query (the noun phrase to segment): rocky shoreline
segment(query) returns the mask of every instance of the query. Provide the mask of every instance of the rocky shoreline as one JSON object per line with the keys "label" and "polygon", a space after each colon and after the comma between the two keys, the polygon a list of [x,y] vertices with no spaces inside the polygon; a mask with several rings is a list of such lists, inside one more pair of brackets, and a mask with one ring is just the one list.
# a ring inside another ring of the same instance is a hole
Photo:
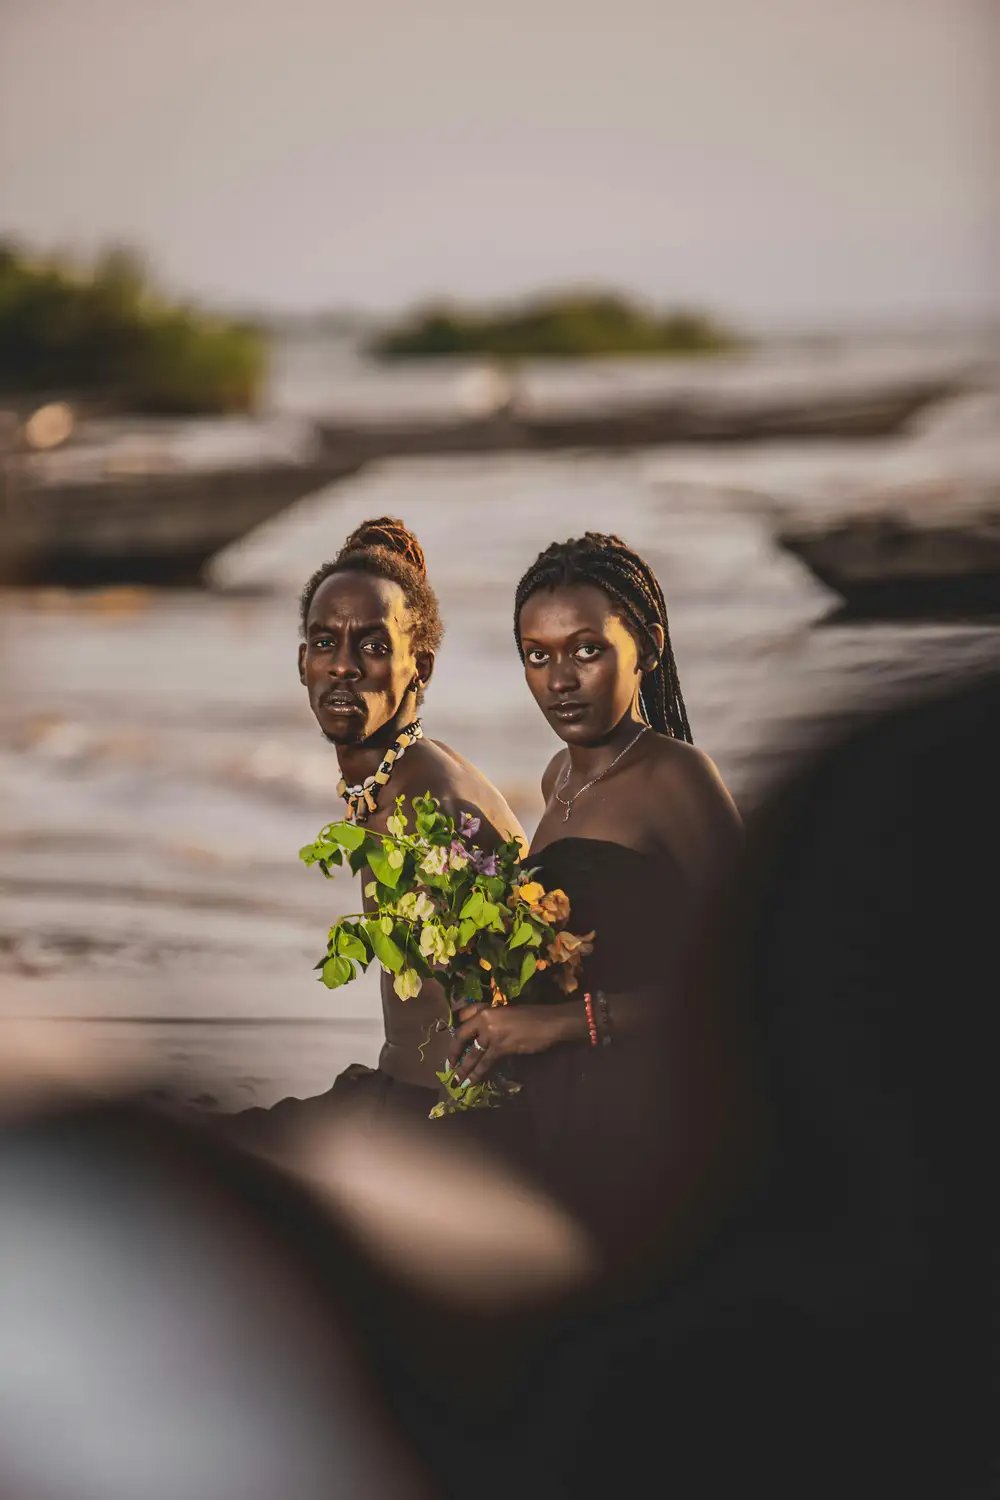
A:
{"label": "rocky shoreline", "polygon": [[931,483],[866,493],[848,507],[799,519],[777,531],[778,543],[799,559],[856,614],[885,616],[942,615],[1000,615],[1000,476],[994,483],[974,485],[967,482]]}
{"label": "rocky shoreline", "polygon": [[385,459],[611,450],[668,450],[750,457],[796,443],[808,450],[851,448],[876,460],[880,444],[909,442],[914,425],[997,387],[996,370],[971,350],[864,361],[747,356],[700,360],[528,364],[514,376],[486,367],[459,369],[424,386],[401,386],[391,375],[368,372],[352,397],[331,395],[324,410],[279,418],[174,421],[127,418],[81,419],[51,452],[32,452],[15,434],[0,457],[0,581],[17,584],[196,583],[211,556],[310,494]]}

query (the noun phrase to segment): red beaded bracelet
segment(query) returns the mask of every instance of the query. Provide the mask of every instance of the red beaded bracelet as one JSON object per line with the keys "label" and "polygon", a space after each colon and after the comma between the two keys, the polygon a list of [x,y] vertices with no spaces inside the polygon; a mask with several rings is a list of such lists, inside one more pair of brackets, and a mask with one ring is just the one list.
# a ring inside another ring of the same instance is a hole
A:
{"label": "red beaded bracelet", "polygon": [[584,1002],[586,1011],[587,1021],[591,1045],[595,1047],[598,1045],[598,1034],[594,1018],[592,997],[588,991],[584,996]]}
{"label": "red beaded bracelet", "polygon": [[607,998],[603,990],[597,990],[596,996],[600,1025],[598,1029],[602,1046],[608,1046],[612,1043],[611,1022]]}

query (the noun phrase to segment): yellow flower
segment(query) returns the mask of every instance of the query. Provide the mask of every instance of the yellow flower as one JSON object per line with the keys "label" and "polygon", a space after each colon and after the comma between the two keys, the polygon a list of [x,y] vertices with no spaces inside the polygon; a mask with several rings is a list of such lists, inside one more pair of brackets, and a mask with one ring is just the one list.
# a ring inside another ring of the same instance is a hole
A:
{"label": "yellow flower", "polygon": [[545,894],[544,888],[539,882],[529,881],[520,886],[516,893],[517,897],[530,906],[540,900]]}
{"label": "yellow flower", "polygon": [[481,968],[489,972],[492,968],[492,964],[484,958],[480,958],[479,963]]}
{"label": "yellow flower", "polygon": [[400,869],[404,862],[404,855],[402,851],[396,848],[391,848],[387,855],[387,862],[390,867],[394,869]]}
{"label": "yellow flower", "polygon": [[418,995],[422,987],[422,981],[418,973],[412,969],[405,968],[393,979],[393,988],[398,997],[403,1001]]}
{"label": "yellow flower", "polygon": [[419,866],[427,874],[440,875],[446,872],[448,860],[448,849],[443,846],[435,846],[430,849]]}
{"label": "yellow flower", "polygon": [[400,898],[397,908],[401,917],[410,921],[418,920],[426,921],[434,917],[437,910],[425,891],[416,892],[411,891],[406,893]]}
{"label": "yellow flower", "polygon": [[425,958],[443,965],[456,954],[455,938],[457,934],[457,927],[444,928],[439,922],[428,922],[422,927],[419,943],[420,952]]}
{"label": "yellow flower", "polygon": [[387,830],[390,835],[397,837],[403,836],[405,831],[406,820],[399,815],[394,813],[387,819]]}

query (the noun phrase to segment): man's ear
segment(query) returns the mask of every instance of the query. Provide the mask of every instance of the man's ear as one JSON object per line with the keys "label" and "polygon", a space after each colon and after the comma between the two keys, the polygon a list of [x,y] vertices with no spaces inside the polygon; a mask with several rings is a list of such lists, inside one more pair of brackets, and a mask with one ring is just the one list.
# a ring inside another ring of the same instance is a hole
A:
{"label": "man's ear", "polygon": [[665,633],[663,627],[658,623],[654,623],[649,628],[649,636],[653,639],[639,654],[639,665],[643,674],[650,672],[657,666],[662,658],[665,645]]}
{"label": "man's ear", "polygon": [[306,645],[304,642],[299,644],[298,653],[298,671],[300,683],[305,684],[305,667]]}
{"label": "man's ear", "polygon": [[417,675],[422,686],[426,687],[432,677],[435,661],[434,651],[428,651],[415,652]]}

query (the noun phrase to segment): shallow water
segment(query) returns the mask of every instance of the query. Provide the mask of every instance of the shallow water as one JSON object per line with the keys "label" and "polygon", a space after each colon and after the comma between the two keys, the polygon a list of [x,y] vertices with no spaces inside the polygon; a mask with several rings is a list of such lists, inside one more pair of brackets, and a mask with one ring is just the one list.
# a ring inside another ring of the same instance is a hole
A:
{"label": "shallow water", "polygon": [[442,604],[448,634],[426,702],[425,727],[475,760],[497,782],[530,828],[539,811],[538,778],[556,744],[525,690],[510,631],[512,586],[542,544],[587,528],[617,531],[651,559],[665,587],[679,669],[694,731],[744,807],[825,728],[914,691],[977,670],[996,657],[1000,634],[988,625],[828,624],[832,602],[793,560],[773,549],[766,515],[718,478],[719,463],[739,480],[732,457],[703,453],[681,474],[672,455],[499,457],[389,462],[302,504],[220,558],[215,575],[233,588],[268,587],[268,594],[117,592],[78,596],[41,591],[0,597],[0,955],[5,1013],[83,1016],[117,1054],[143,1055],[185,1079],[192,1093],[245,1102],[319,1090],[348,1060],[373,1060],[379,1043],[373,978],[330,996],[311,971],[333,913],[350,909],[354,893],[345,879],[328,884],[298,863],[295,853],[336,810],[334,754],[317,733],[296,678],[296,589],[364,515],[399,514],[419,534]]}

